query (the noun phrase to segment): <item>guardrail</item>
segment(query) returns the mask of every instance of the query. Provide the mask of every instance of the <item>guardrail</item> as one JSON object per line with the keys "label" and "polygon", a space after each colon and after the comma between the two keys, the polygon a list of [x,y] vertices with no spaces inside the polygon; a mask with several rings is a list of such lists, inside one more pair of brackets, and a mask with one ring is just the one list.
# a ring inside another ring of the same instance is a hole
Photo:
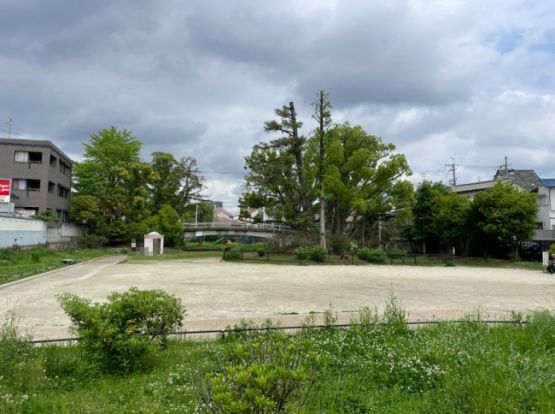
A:
{"label": "guardrail", "polygon": [[228,223],[216,222],[202,222],[198,223],[184,223],[185,231],[190,230],[212,229],[219,230],[244,230],[267,231],[278,232],[287,231],[291,231],[291,227],[279,224],[257,223],[252,223],[232,222]]}

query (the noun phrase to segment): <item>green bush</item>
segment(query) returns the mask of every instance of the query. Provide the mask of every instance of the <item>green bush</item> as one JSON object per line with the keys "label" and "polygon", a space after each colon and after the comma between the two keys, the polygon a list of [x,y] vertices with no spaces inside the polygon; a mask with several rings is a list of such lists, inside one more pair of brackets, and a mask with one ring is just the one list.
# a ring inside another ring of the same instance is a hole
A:
{"label": "green bush", "polygon": [[555,254],[555,243],[553,244],[551,244],[548,251],[549,251],[549,255],[551,256],[551,255]]}
{"label": "green bush", "polygon": [[245,339],[233,347],[228,362],[219,373],[206,374],[204,389],[200,393],[207,411],[217,413],[274,413],[295,412],[303,404],[315,378],[315,371],[318,365],[313,349],[313,342],[305,338],[274,332],[269,332]]}
{"label": "green bush", "polygon": [[224,252],[224,257],[223,255],[224,260],[228,261],[235,260],[239,260],[241,257],[241,253],[239,250],[235,249],[225,249]]}
{"label": "green bush", "polygon": [[298,260],[308,260],[310,255],[310,249],[308,248],[299,247],[293,250],[295,255]]}
{"label": "green bush", "polygon": [[311,248],[309,254],[310,259],[316,262],[323,262],[325,259],[327,255],[327,250],[324,248],[316,246],[316,247]]}
{"label": "green bush", "polygon": [[124,293],[111,293],[106,303],[93,303],[89,300],[67,293],[60,295],[58,299],[64,310],[71,319],[73,332],[81,338],[80,344],[90,360],[104,371],[127,373],[147,368],[157,351],[165,347],[169,334],[182,325],[184,310],[179,299],[161,290],[140,290],[133,288]]}
{"label": "green bush", "polygon": [[408,253],[404,250],[399,248],[391,248],[387,250],[386,249],[386,253],[387,257],[394,259],[397,259],[405,257],[407,254]]}
{"label": "green bush", "polygon": [[350,252],[351,248],[351,241],[345,237],[337,236],[331,236],[328,241],[329,248],[330,248],[332,253],[336,255],[342,256],[345,254]]}
{"label": "green bush", "polygon": [[387,255],[383,249],[371,248],[362,248],[357,251],[357,257],[362,260],[372,263],[385,263],[387,259]]}

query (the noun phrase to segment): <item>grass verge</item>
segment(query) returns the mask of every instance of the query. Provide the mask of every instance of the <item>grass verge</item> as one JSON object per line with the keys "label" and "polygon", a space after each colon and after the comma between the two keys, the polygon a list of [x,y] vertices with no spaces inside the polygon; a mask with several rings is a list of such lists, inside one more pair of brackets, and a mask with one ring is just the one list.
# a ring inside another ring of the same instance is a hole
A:
{"label": "grass verge", "polygon": [[43,247],[37,247],[29,250],[19,251],[15,251],[11,249],[0,249],[0,285],[11,282],[41,273],[67,266],[61,262],[64,259],[70,259],[77,263],[112,254],[109,251],[92,249],[70,250],[59,251]]}
{"label": "grass verge", "polygon": [[[295,334],[295,338],[310,343],[311,353],[304,358],[319,361],[312,385],[304,402],[292,400],[287,412],[310,413],[486,413],[555,412],[555,317],[547,312],[535,313],[528,324],[490,326],[472,318],[463,324],[444,323],[417,329],[407,329],[403,322],[403,314],[398,308],[390,307],[385,326],[372,325],[376,318],[370,311],[362,314],[359,325],[348,329],[329,328],[318,330],[308,328]],[[126,376],[101,374],[83,359],[78,346],[46,346],[33,348],[19,339],[13,330],[4,328],[0,339],[0,413],[102,413],[123,412],[146,413],[184,413],[209,412],[201,399],[204,379],[225,373],[233,351],[249,349],[251,342],[271,333],[230,335],[226,340],[199,342],[171,341],[165,352],[159,354],[151,371]],[[263,371],[266,363],[258,361],[254,366]]]}

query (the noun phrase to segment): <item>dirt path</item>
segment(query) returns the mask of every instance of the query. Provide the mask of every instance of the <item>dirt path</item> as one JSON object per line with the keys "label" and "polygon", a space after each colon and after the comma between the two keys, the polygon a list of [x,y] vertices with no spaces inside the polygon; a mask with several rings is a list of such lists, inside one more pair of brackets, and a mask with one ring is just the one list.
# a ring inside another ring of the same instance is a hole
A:
{"label": "dirt path", "polygon": [[32,330],[35,338],[66,337],[69,321],[56,302],[55,295],[64,292],[70,292],[98,301],[104,300],[111,291],[123,291],[133,286],[145,289],[161,288],[181,298],[187,310],[186,327],[190,329],[220,329],[243,318],[260,321],[270,316],[280,320],[284,324],[300,323],[311,312],[321,312],[331,307],[338,315],[341,321],[348,321],[359,308],[366,307],[382,309],[391,292],[399,298],[412,320],[457,318],[479,309],[492,317],[505,318],[511,311],[526,312],[540,308],[555,309],[555,277],[528,270],[460,267],[362,266],[308,266],[225,263],[217,259],[207,259],[115,264],[119,258],[106,258],[77,267],[61,270],[39,279],[0,289],[0,317],[14,307],[21,319],[21,326]]}

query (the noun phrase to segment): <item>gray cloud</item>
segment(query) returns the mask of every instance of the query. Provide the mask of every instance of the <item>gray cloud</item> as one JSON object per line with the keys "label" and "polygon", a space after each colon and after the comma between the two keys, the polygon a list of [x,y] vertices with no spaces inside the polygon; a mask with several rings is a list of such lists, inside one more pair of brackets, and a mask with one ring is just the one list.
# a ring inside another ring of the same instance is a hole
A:
{"label": "gray cloud", "polygon": [[270,138],[263,133],[262,123],[273,116],[273,109],[293,99],[305,123],[304,133],[312,129],[310,102],[320,88],[331,92],[336,120],[362,124],[368,131],[396,144],[416,172],[414,179],[446,179],[444,164],[455,156],[462,179],[490,178],[506,154],[515,167],[537,169],[543,176],[554,175],[555,64],[554,7],[549,1],[528,2],[523,0],[459,1],[394,0],[389,2],[335,1],[279,2],[241,1],[181,2],[177,0],[76,2],[71,0],[2,0],[0,7],[0,122],[12,116],[16,134],[50,139],[77,158],[88,135],[110,125],[129,129],[144,142],[143,153],[146,158],[154,150],[172,151],[176,156],[193,155],[206,176],[210,194],[232,206],[240,192],[244,156],[256,142]]}

